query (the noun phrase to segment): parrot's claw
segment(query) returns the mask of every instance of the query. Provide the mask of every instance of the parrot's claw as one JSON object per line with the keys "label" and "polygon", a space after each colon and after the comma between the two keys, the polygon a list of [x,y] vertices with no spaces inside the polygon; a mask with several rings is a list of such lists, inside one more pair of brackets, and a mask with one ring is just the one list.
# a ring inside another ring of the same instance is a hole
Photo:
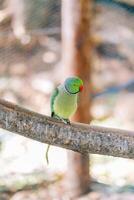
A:
{"label": "parrot's claw", "polygon": [[60,119],[62,122],[66,124],[71,125],[70,120],[68,119]]}
{"label": "parrot's claw", "polygon": [[71,125],[70,120],[68,119],[59,118],[59,120],[65,124]]}
{"label": "parrot's claw", "polygon": [[65,123],[71,125],[70,120],[68,119],[64,119]]}
{"label": "parrot's claw", "polygon": [[51,114],[51,117],[55,118],[63,122],[63,123],[71,125],[70,120],[69,119],[65,119],[58,117],[60,116],[55,115],[55,113],[53,111]]}

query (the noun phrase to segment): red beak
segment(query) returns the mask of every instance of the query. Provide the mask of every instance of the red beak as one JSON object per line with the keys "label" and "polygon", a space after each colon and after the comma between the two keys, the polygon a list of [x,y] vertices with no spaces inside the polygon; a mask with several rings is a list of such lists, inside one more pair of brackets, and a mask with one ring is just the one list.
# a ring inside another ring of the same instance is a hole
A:
{"label": "red beak", "polygon": [[79,88],[80,93],[83,89],[83,85],[82,84]]}

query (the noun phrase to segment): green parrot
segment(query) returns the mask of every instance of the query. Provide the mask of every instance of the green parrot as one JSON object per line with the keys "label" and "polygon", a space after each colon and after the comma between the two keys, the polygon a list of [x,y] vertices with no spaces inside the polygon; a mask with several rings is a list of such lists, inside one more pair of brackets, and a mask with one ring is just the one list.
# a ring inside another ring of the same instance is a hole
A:
{"label": "green parrot", "polygon": [[[65,123],[71,124],[70,123],[69,118],[74,114],[77,109],[77,105],[78,93],[82,91],[83,89],[83,82],[80,78],[76,77],[70,77],[66,79],[64,83],[59,85],[53,92],[51,96],[50,104],[51,108],[51,117],[53,117],[59,119]],[[48,153],[50,145],[48,145],[46,153],[46,160],[48,164],[49,162],[48,157]]]}

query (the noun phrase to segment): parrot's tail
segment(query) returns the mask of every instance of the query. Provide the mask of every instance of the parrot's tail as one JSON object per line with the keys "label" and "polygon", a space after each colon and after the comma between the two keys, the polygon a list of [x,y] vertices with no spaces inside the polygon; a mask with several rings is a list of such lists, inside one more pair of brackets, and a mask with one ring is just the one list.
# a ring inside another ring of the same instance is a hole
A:
{"label": "parrot's tail", "polygon": [[49,153],[50,145],[48,145],[47,148],[45,156],[46,158],[47,164],[49,164],[48,151]]}

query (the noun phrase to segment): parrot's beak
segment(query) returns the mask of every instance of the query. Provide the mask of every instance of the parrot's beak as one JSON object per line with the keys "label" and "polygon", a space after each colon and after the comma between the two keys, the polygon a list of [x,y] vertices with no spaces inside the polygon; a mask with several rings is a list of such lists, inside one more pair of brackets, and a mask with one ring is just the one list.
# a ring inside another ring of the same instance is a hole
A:
{"label": "parrot's beak", "polygon": [[79,88],[80,93],[83,89],[83,85],[82,84]]}

